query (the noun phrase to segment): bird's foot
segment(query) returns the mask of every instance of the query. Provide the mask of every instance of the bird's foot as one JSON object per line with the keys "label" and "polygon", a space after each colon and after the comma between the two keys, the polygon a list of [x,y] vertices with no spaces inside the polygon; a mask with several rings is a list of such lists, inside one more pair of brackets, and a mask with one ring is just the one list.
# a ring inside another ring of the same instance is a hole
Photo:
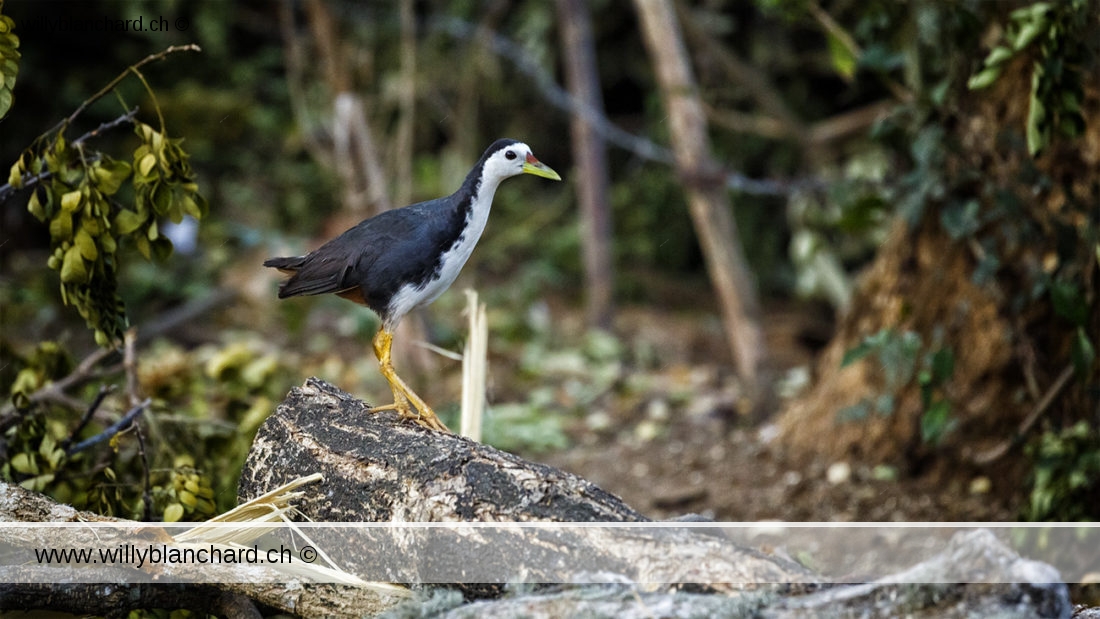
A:
{"label": "bird's foot", "polygon": [[414,406],[403,394],[395,393],[395,403],[374,407],[368,410],[372,413],[390,410],[396,411],[401,418],[411,420],[423,427],[447,433],[451,432],[429,406],[421,400]]}

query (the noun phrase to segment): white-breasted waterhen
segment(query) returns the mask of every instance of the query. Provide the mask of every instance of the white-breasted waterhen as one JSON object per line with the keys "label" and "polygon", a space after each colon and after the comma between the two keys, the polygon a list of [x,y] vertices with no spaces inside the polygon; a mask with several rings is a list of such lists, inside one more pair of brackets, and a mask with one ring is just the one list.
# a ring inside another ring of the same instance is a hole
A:
{"label": "white-breasted waterhen", "polygon": [[525,173],[560,181],[556,172],[535,158],[528,144],[512,139],[499,139],[489,146],[455,193],[449,196],[383,212],[365,220],[305,256],[273,258],[262,263],[291,275],[279,288],[278,298],[332,293],[368,307],[377,313],[381,320],[381,327],[372,342],[382,372],[393,392],[394,404],[375,407],[372,411],[394,410],[428,428],[449,431],[436,414],[395,372],[390,357],[393,332],[400,320],[411,310],[431,303],[451,285],[470,256],[485,227],[495,191],[503,179]]}

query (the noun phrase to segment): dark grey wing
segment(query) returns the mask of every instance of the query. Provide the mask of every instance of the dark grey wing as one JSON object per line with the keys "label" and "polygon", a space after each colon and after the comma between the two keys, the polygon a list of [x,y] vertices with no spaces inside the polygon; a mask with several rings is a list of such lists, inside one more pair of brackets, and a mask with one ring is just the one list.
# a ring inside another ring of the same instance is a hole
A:
{"label": "dark grey wing", "polygon": [[361,271],[365,276],[362,287],[367,304],[373,308],[384,308],[395,293],[404,285],[422,287],[439,274],[441,255],[453,245],[463,232],[465,212],[446,199],[437,199],[390,212],[400,213],[400,223],[387,226],[385,250],[372,257],[369,266],[361,264]]}
{"label": "dark grey wing", "polygon": [[359,288],[364,301],[372,308],[382,309],[396,290],[409,281],[422,279],[430,274],[434,263],[433,248],[441,242],[449,223],[439,207],[439,199],[402,208],[383,212],[356,225],[305,256],[269,259],[263,264],[292,275],[280,286],[279,298],[330,293],[340,294]]}
{"label": "dark grey wing", "polygon": [[388,236],[385,231],[387,220],[392,219],[388,211],[360,223],[306,255],[299,257],[273,258],[265,261],[264,266],[276,268],[292,276],[280,285],[279,298],[330,293],[341,294],[359,286],[364,272],[369,270],[370,263],[386,248]]}

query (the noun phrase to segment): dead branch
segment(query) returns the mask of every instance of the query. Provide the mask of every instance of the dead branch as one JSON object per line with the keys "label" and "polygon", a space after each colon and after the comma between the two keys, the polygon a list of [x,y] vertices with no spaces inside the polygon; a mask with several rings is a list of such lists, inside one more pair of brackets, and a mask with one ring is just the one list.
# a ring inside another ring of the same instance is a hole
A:
{"label": "dead branch", "polygon": [[1022,422],[1014,434],[989,450],[974,456],[973,461],[980,465],[988,465],[1000,459],[1015,445],[1020,444],[1024,437],[1038,419],[1051,405],[1073,376],[1074,368],[1072,364],[1067,366],[1057,378],[1041,399]]}

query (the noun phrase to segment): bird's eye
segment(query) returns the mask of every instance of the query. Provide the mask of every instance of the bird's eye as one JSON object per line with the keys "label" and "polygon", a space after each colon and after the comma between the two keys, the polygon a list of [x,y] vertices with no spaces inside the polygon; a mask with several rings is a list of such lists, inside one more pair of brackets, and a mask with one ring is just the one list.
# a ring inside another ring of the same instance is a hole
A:
{"label": "bird's eye", "polygon": [[514,160],[517,156],[515,152],[511,150],[509,150],[505,152],[505,157],[509,160]]}

